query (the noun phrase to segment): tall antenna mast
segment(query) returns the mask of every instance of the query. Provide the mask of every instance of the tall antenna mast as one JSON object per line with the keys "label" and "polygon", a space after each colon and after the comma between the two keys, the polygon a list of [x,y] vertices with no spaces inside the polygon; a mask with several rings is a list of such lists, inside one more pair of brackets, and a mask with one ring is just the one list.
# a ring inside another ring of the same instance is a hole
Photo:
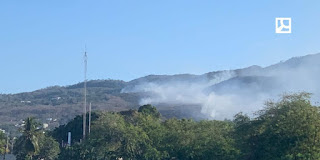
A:
{"label": "tall antenna mast", "polygon": [[85,45],[84,61],[84,99],[83,114],[83,140],[85,139],[86,135],[86,106],[87,102],[85,101],[87,101],[86,97],[87,99],[87,76],[86,78],[87,70],[87,54],[86,47]]}

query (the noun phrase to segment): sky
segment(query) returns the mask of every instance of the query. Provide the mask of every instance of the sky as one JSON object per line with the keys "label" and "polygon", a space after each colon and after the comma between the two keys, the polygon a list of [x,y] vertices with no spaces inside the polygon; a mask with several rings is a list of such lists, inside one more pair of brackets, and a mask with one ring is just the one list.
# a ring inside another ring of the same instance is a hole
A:
{"label": "sky", "polygon": [[[1,71],[0,84],[0,93],[15,93],[32,91],[50,86],[58,85],[62,86],[74,84],[83,81],[83,54],[86,45],[88,56],[88,79],[116,79],[128,81],[151,74],[180,74],[184,73],[201,74],[212,71],[242,68],[254,65],[267,66],[297,56],[319,53],[320,21],[320,1],[283,0],[251,1],[186,0],[165,0],[161,1],[139,0],[135,1],[123,0],[119,1],[111,0],[91,1],[87,0],[23,1],[11,0],[0,2],[0,67]],[[275,17],[292,17],[292,34],[275,34]]]}

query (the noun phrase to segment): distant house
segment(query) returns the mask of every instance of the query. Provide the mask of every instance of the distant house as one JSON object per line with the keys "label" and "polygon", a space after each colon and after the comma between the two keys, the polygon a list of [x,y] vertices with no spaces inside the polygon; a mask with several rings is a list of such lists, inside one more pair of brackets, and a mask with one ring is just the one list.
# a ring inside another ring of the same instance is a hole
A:
{"label": "distant house", "polygon": [[19,101],[22,103],[31,103],[31,101]]}
{"label": "distant house", "polygon": [[60,100],[62,98],[60,97],[54,97],[56,98],[52,98],[52,100]]}
{"label": "distant house", "polygon": [[5,133],[6,131],[2,129],[0,129],[0,133],[1,132]]}
{"label": "distant house", "polygon": [[49,124],[45,123],[43,123],[43,127],[44,129],[48,128]]}

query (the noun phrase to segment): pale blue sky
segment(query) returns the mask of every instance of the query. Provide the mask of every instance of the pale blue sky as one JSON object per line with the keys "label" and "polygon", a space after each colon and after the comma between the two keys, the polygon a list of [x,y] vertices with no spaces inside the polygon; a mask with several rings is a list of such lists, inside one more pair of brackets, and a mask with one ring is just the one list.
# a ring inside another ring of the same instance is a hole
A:
{"label": "pale blue sky", "polygon": [[[174,74],[185,73],[202,74],[209,71],[235,69],[255,65],[266,66],[294,56],[299,56],[320,52],[319,38],[320,34],[320,1],[304,1],[300,0],[280,1],[276,0],[256,1],[230,1],[226,0],[222,1],[214,0],[207,1],[167,0],[160,1],[146,0],[129,1],[124,0],[102,1],[65,0],[45,1],[41,0],[27,1],[0,1],[0,66],[1,70],[0,87],[0,93],[15,93],[25,91],[30,91],[54,85],[68,85],[83,81],[83,55],[84,45],[87,44],[88,56],[88,79],[119,79],[127,81],[150,74]],[[292,17],[292,34],[275,34],[275,17]]]}

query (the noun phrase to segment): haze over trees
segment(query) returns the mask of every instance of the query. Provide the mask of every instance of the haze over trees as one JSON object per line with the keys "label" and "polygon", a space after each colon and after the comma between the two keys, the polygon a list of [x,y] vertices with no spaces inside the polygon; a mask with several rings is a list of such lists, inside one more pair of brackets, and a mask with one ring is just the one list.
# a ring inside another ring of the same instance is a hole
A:
{"label": "haze over trees", "polygon": [[[250,113],[259,110],[265,100],[271,98],[273,99],[285,91],[295,93],[293,92],[306,91],[314,94],[312,101],[319,101],[320,89],[319,81],[320,65],[320,54],[314,54],[301,57],[297,57],[266,67],[253,66],[241,69],[209,72],[199,75],[188,74],[168,75],[151,75],[135,79],[131,81],[127,82],[119,80],[92,80],[87,83],[88,95],[87,100],[92,103],[92,109],[95,111],[104,111],[117,112],[132,109],[138,109],[140,105],[151,104],[155,105],[163,117],[168,118],[176,117],[180,119],[183,118],[191,118],[195,120],[212,119],[217,119],[222,120],[226,118],[230,119],[239,112]],[[49,87],[31,92],[12,94],[0,94],[0,128],[9,131],[13,134],[17,134],[17,128],[22,125],[22,120],[28,117],[37,117],[41,123],[48,123],[48,129],[53,129],[68,122],[77,115],[81,114],[83,102],[83,83],[79,83],[74,85],[64,86],[57,86]]]}

